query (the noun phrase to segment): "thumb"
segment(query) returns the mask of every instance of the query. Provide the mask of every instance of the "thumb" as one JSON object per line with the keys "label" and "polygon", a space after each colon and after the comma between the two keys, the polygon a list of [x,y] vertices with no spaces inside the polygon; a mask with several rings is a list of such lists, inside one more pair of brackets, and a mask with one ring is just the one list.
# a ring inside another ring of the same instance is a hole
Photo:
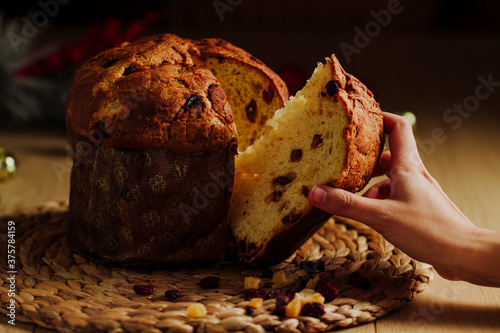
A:
{"label": "thumb", "polygon": [[324,185],[319,185],[313,187],[309,193],[309,201],[318,208],[329,213],[353,219],[362,222],[374,222],[380,214],[383,214],[384,210],[384,201],[363,197],[341,189],[329,187]]}

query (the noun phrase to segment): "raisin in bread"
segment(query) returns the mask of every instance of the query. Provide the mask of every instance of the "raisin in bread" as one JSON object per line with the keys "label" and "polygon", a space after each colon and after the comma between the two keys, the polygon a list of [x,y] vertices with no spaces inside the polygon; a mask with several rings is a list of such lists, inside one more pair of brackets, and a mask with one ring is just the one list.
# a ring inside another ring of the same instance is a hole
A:
{"label": "raisin in bread", "polygon": [[303,89],[287,101],[284,108],[277,111],[272,119],[267,122],[268,131],[236,158],[236,170],[233,197],[230,209],[230,227],[239,246],[242,257],[249,262],[274,263],[286,258],[320,227],[327,217],[324,213],[312,207],[307,198],[309,189],[316,184],[327,184],[354,192],[361,190],[369,180],[379,157],[383,143],[383,120],[381,110],[368,89],[358,80],[344,71],[335,56],[331,56],[324,64],[319,64]]}
{"label": "raisin in bread", "polygon": [[[227,236],[227,218],[232,191],[235,155],[237,151],[237,134],[232,108],[241,116],[249,104],[253,113],[246,117],[237,116],[242,128],[253,128],[277,108],[281,107],[288,96],[283,82],[269,69],[246,52],[221,40],[206,40],[198,42],[166,34],[147,37],[106,51],[88,60],[76,73],[67,97],[66,112],[67,129],[74,153],[70,190],[69,214],[72,225],[70,237],[73,248],[109,263],[153,265],[162,265],[211,262],[221,260],[225,252]],[[251,136],[254,130],[248,130],[247,138]],[[238,79],[231,77],[233,71]]]}

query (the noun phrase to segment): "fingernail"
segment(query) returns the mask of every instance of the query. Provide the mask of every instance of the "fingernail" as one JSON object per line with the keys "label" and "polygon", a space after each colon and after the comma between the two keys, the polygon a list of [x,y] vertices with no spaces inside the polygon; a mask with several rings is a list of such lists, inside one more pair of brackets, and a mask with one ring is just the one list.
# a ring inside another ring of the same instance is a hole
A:
{"label": "fingernail", "polygon": [[314,186],[311,192],[310,198],[313,205],[317,206],[321,206],[325,203],[326,199],[327,192],[322,188],[318,186]]}

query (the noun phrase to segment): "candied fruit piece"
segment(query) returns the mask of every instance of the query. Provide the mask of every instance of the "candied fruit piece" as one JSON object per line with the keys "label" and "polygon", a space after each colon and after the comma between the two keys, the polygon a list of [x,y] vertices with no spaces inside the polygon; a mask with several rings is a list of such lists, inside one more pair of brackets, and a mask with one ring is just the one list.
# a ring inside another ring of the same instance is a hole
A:
{"label": "candied fruit piece", "polygon": [[199,318],[204,316],[208,313],[207,312],[206,306],[200,303],[194,303],[190,305],[189,305],[187,309],[188,315],[189,317],[194,318]]}
{"label": "candied fruit piece", "polygon": [[317,284],[317,283],[319,280],[319,275],[316,275],[314,278],[309,280],[306,285],[305,288],[312,289],[314,289]]}
{"label": "candied fruit piece", "polygon": [[175,301],[182,295],[180,291],[172,289],[173,290],[169,290],[165,291],[165,296],[168,301]]}
{"label": "candied fruit piece", "polygon": [[299,316],[300,312],[301,314],[302,305],[299,299],[292,299],[286,306],[285,313],[286,317],[291,317],[291,318]]}
{"label": "candied fruit piece", "polygon": [[295,294],[295,299],[296,299],[300,300],[303,305],[307,303],[319,303],[323,304],[325,300],[323,296],[318,292],[312,289],[303,289],[302,291]]}
{"label": "candied fruit piece", "polygon": [[261,298],[252,298],[247,306],[255,309],[261,308],[263,305],[263,299]]}
{"label": "candied fruit piece", "polygon": [[149,295],[153,294],[154,289],[152,285],[134,285],[133,288],[135,293],[141,295]]}
{"label": "candied fruit piece", "polygon": [[277,288],[285,286],[288,284],[288,280],[286,274],[283,270],[281,270],[272,275],[274,276],[272,277],[273,281],[273,287]]}
{"label": "candied fruit piece", "polygon": [[289,278],[298,278],[304,276],[308,276],[308,274],[305,270],[301,269],[302,270],[299,270],[295,272],[294,273],[289,275]]}
{"label": "candied fruit piece", "polygon": [[259,289],[262,287],[263,283],[261,279],[260,278],[249,276],[251,277],[245,277],[244,282],[244,289]]}

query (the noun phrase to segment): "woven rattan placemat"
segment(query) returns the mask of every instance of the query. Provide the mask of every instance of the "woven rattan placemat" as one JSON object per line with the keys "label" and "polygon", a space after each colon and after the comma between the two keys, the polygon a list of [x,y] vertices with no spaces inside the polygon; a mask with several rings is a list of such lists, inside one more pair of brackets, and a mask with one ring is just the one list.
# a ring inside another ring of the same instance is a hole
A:
{"label": "woven rattan placemat", "polygon": [[[250,313],[245,309],[249,301],[244,301],[244,276],[263,277],[262,269],[244,267],[237,265],[221,265],[215,268],[165,270],[149,271],[109,267],[74,253],[68,248],[66,235],[68,228],[67,203],[50,203],[0,220],[1,249],[0,262],[0,312],[7,314],[7,307],[11,298],[8,293],[10,285],[6,259],[7,221],[14,221],[16,225],[16,320],[68,332],[82,331],[135,332],[219,332],[234,331],[257,332],[271,331],[284,332],[313,332],[330,330],[336,327],[349,327],[373,321],[402,306],[425,289],[432,276],[432,268],[412,259],[391,245],[371,229],[357,222],[331,218],[323,228],[288,260],[270,268],[274,272],[283,270],[288,274],[295,272],[300,262],[305,259],[323,263],[326,269],[319,273],[321,282],[328,282],[339,290],[339,296],[332,302],[325,304],[325,314],[319,318],[301,316],[294,318],[273,315],[271,311],[275,306],[275,299],[264,300],[263,306]],[[186,307],[195,302],[203,303],[208,311],[207,315],[200,318],[190,318]],[[215,276],[221,279],[218,288],[202,289],[198,283],[206,276]],[[140,296],[134,292],[133,285],[153,285],[154,295]],[[175,301],[167,301],[164,291],[177,288],[183,295]],[[270,278],[263,278],[267,283],[270,288]]]}

